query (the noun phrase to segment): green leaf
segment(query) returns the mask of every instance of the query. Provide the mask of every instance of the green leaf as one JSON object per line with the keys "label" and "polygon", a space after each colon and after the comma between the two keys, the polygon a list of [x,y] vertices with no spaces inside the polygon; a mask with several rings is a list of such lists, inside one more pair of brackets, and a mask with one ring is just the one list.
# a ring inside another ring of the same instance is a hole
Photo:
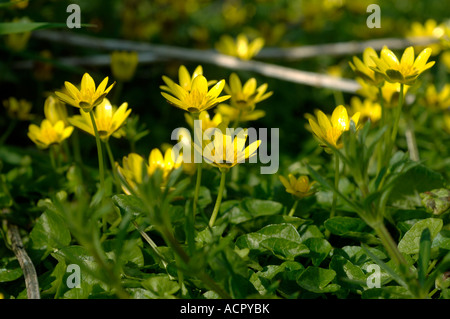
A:
{"label": "green leaf", "polygon": [[361,240],[365,242],[371,243],[375,244],[380,242],[374,235],[370,233],[370,228],[364,221],[359,218],[348,217],[342,216],[336,216],[338,217],[333,217],[325,221],[324,225],[331,233],[339,236],[351,238]]}
{"label": "green leaf", "polygon": [[3,258],[0,262],[0,282],[8,282],[13,281],[19,278],[23,275],[22,269],[21,269],[20,265],[16,259],[7,258]]}
{"label": "green leaf", "polygon": [[247,248],[251,250],[256,250],[260,252],[270,251],[279,258],[286,260],[293,260],[295,257],[309,252],[308,248],[301,242],[301,238],[295,227],[290,224],[276,224],[272,225],[269,225],[256,232],[243,235],[236,240],[236,245],[240,248]]}
{"label": "green leaf", "polygon": [[419,250],[418,269],[418,274],[419,282],[422,286],[425,282],[427,269],[428,269],[428,265],[430,260],[431,250],[431,243],[430,232],[428,228],[427,228],[423,230],[423,231],[420,238]]}
{"label": "green leaf", "polygon": [[366,284],[366,278],[367,278],[365,274],[361,268],[355,265],[345,258],[343,256],[335,255],[332,259],[330,263],[330,268],[336,272],[337,276],[338,283],[343,287],[351,288],[355,288],[355,286],[360,286]]}
{"label": "green leaf", "polygon": [[415,166],[403,173],[396,179],[389,197],[389,200],[394,206],[406,209],[413,209],[417,207],[421,207],[422,205],[420,194],[425,192],[444,187],[445,181],[441,174],[435,172],[423,165],[420,164]]}
{"label": "green leaf", "polygon": [[179,283],[170,279],[168,275],[156,275],[150,278],[149,278],[142,282],[142,286],[147,289],[154,294],[156,298],[162,298],[166,299],[170,298],[174,298],[174,294],[180,289]]}
{"label": "green leaf", "polygon": [[39,218],[36,223],[30,234],[31,246],[32,253],[38,258],[42,259],[48,255],[51,252],[69,245],[71,241],[71,236],[63,218],[51,210],[46,210]]}
{"label": "green leaf", "polygon": [[408,290],[406,288],[399,286],[386,286],[388,287],[374,288],[365,290],[362,294],[362,299],[411,299],[412,297]]}
{"label": "green leaf", "polygon": [[296,242],[287,239],[281,238],[268,238],[261,241],[260,245],[270,251],[277,257],[284,260],[288,260],[293,261],[295,257],[302,255],[308,254],[309,250],[307,246],[303,244],[299,244]]}
{"label": "green leaf", "polygon": [[330,283],[336,277],[336,273],[334,270],[321,268],[313,266],[309,266],[306,270],[303,271],[297,279],[298,285],[307,290],[316,293],[325,293],[336,292],[340,287],[339,285]]}
{"label": "green leaf", "polygon": [[410,230],[407,231],[401,240],[398,245],[399,250],[403,253],[408,254],[415,254],[419,253],[420,243],[420,239],[423,231],[427,228],[429,229],[430,233],[431,240],[433,240],[443,227],[443,222],[441,219],[430,218],[419,221],[412,226]]}
{"label": "green leaf", "polygon": [[146,211],[144,205],[140,199],[132,195],[129,195],[121,194],[119,195],[113,195],[112,199],[115,205],[125,212],[129,213],[133,216],[137,216],[141,215],[146,214]]}
{"label": "green leaf", "polygon": [[309,250],[309,254],[308,254],[311,259],[314,266],[319,266],[322,262],[328,256],[332,249],[331,245],[326,239],[322,238],[310,238],[305,241],[305,245],[307,246]]}
{"label": "green leaf", "polygon": [[250,198],[243,200],[242,204],[243,208],[247,211],[254,217],[270,215],[273,215],[278,213],[282,210],[283,206],[282,204],[274,201],[264,200]]}

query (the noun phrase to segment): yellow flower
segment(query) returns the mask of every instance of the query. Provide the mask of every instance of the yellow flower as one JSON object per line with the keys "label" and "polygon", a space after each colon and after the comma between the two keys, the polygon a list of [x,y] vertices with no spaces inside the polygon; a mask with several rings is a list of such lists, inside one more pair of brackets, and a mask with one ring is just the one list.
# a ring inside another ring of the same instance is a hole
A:
{"label": "yellow flower", "polygon": [[[198,121],[199,120],[201,120],[202,130],[203,131],[204,131],[210,128],[216,128],[223,122],[225,122],[225,124],[229,124],[227,120],[224,121],[224,119],[220,113],[216,113],[212,119],[211,118],[208,112],[209,111],[203,111],[199,113]],[[191,114],[187,113],[186,112],[185,117],[186,121],[190,127],[194,128],[194,118]]]}
{"label": "yellow flower", "polygon": [[29,2],[28,0],[13,0],[12,2],[14,3],[14,7],[20,9],[24,9],[28,6]]}
{"label": "yellow flower", "polygon": [[250,42],[247,37],[243,34],[239,34],[236,39],[236,42],[230,35],[225,35],[220,38],[219,42],[216,43],[216,49],[220,52],[224,54],[237,57],[243,60],[249,60],[255,56],[263,48],[264,44],[264,38],[259,37]]}
{"label": "yellow flower", "polygon": [[434,84],[430,84],[426,89],[424,97],[421,99],[421,103],[428,107],[429,107],[435,110],[445,110],[450,108],[450,84],[445,84],[438,93]]}
{"label": "yellow flower", "polygon": [[376,66],[375,62],[370,58],[373,56],[378,57],[376,52],[372,47],[367,47],[363,53],[363,62],[358,57],[354,56],[353,59],[353,63],[349,62],[350,66],[357,76],[361,78],[366,82],[377,87],[383,84],[384,80],[383,76],[371,69]]}
{"label": "yellow flower", "polygon": [[108,80],[108,76],[98,85],[97,89],[94,81],[91,76],[87,73],[85,73],[82,78],[80,90],[71,83],[66,81],[65,83],[65,87],[67,90],[67,94],[60,92],[55,92],[56,95],[64,102],[73,106],[80,108],[85,112],[89,112],[96,106],[100,104],[112,88],[114,86],[115,82],[107,88],[106,87]]}
{"label": "yellow flower", "polygon": [[396,82],[408,85],[413,84],[421,73],[430,68],[434,65],[434,61],[427,63],[432,51],[429,47],[425,49],[415,59],[414,54],[414,48],[411,46],[406,48],[402,56],[400,62],[394,53],[386,47],[383,48],[380,54],[380,58],[374,56],[370,56],[376,65],[371,67],[375,72],[384,76],[387,81],[395,83]]}
{"label": "yellow flower", "polygon": [[175,158],[175,155],[170,146],[165,152],[163,157],[162,153],[157,147],[150,152],[149,159],[148,173],[151,175],[158,169],[162,170],[164,179],[166,179],[172,170],[176,169],[182,165],[182,155]]}
{"label": "yellow flower", "polygon": [[32,106],[32,104],[24,99],[17,100],[15,97],[11,97],[8,99],[3,101],[3,104],[6,109],[8,116],[13,119],[21,120],[23,121],[32,119],[34,117],[30,113]]}
{"label": "yellow flower", "polygon": [[257,120],[265,116],[265,110],[240,110],[227,104],[219,104],[217,107],[216,112],[221,114],[223,118],[227,119],[229,121],[235,121],[239,119],[240,122],[245,122]]}
{"label": "yellow flower", "polygon": [[270,97],[274,92],[266,92],[268,86],[266,83],[261,85],[262,86],[257,87],[257,83],[255,78],[250,79],[243,85],[236,73],[231,73],[229,81],[229,85],[225,85],[225,92],[231,96],[231,101],[232,105],[242,110],[250,111],[254,109],[256,104]]}
{"label": "yellow flower", "polygon": [[[178,73],[179,83],[177,84],[187,91],[191,91],[194,78],[198,75],[203,75],[203,69],[201,65],[198,65],[191,76],[187,69],[183,64],[179,68]],[[170,79],[170,78],[166,76],[162,76],[162,80],[167,84],[160,86],[161,89],[168,92],[172,92],[172,87],[174,87],[175,82]],[[213,80],[208,82],[208,87],[218,82]]]}
{"label": "yellow flower", "polygon": [[[137,185],[141,184],[146,176],[150,176],[158,169],[162,170],[164,179],[166,182],[170,173],[175,169],[179,168],[182,164],[182,157],[180,156],[173,160],[174,155],[172,148],[168,148],[163,156],[159,149],[152,149],[147,163],[141,155],[135,153],[131,153],[127,156],[123,157],[122,163],[122,167],[116,162],[118,172],[131,188],[136,189]],[[122,187],[125,193],[130,194],[131,192],[124,183]]]}
{"label": "yellow flower", "polygon": [[54,144],[59,144],[66,139],[71,135],[73,131],[73,127],[71,126],[66,127],[63,121],[59,121],[54,124],[51,123],[48,119],[44,119],[41,123],[40,127],[34,124],[29,125],[28,137],[40,148],[44,149]]}
{"label": "yellow flower", "polygon": [[[439,39],[445,34],[443,25],[438,25],[436,21],[432,19],[428,19],[424,24],[417,22],[413,22],[410,29],[406,35],[408,38],[413,37],[431,37]],[[432,55],[436,55],[440,52],[441,48],[440,42],[435,44],[431,44],[430,47],[432,50]],[[426,48],[421,46],[415,47],[420,50]]]}
{"label": "yellow flower", "polygon": [[[111,135],[115,134],[123,126],[131,111],[128,107],[128,103],[123,103],[118,109],[111,105],[110,101],[106,98],[104,98],[103,102],[95,107],[94,116],[99,135],[102,140],[107,141]],[[69,122],[73,125],[94,136],[95,134],[90,115],[85,112],[80,112],[80,115],[76,115],[70,118],[69,117]]]}
{"label": "yellow flower", "polygon": [[230,98],[230,96],[225,96],[219,97],[225,85],[224,79],[216,83],[212,88],[208,90],[208,81],[203,75],[199,73],[201,69],[197,68],[192,77],[189,74],[185,68],[180,67],[179,76],[180,85],[178,84],[163,75],[163,80],[167,85],[160,88],[168,92],[161,92],[164,98],[171,104],[179,108],[192,113],[198,113],[209,109]]}
{"label": "yellow flower", "polygon": [[354,113],[360,113],[360,119],[362,120],[369,119],[373,123],[379,121],[381,117],[381,105],[369,99],[364,99],[364,101],[361,101],[359,97],[353,96],[355,97],[352,97],[350,102],[353,114]]}
{"label": "yellow flower", "polygon": [[111,55],[111,69],[113,76],[117,79],[121,81],[127,81],[131,80],[135,73],[138,62],[138,56],[137,52],[114,51]]}
{"label": "yellow flower", "polygon": [[[11,33],[6,35],[5,42],[6,46],[13,51],[18,52],[23,51],[26,47],[28,43],[29,39],[31,35],[31,32],[23,32],[21,33]],[[22,18],[14,18],[12,22],[17,23],[31,23],[30,19],[26,17]]]}
{"label": "yellow flower", "polygon": [[59,121],[63,121],[63,122],[67,127],[69,125],[68,118],[67,110],[65,105],[57,99],[52,96],[49,96],[45,101],[44,106],[44,110],[45,118],[49,120],[50,121],[52,125],[54,125]]}
{"label": "yellow flower", "polygon": [[[207,144],[202,153],[203,157],[207,163],[217,167],[222,170],[226,170],[256,155],[256,151],[261,144],[261,140],[255,141],[245,148],[245,146],[248,135],[246,130],[242,130],[233,137],[231,134],[223,134],[221,130],[216,129],[214,135],[214,140]],[[197,151],[201,152],[199,144],[193,144]]]}
{"label": "yellow flower", "polygon": [[285,188],[287,192],[291,194],[300,199],[306,197],[310,196],[314,193],[311,189],[311,186],[315,184],[315,181],[310,183],[308,176],[301,176],[297,179],[292,173],[288,175],[289,180],[282,176],[278,176],[281,182]]}
{"label": "yellow flower", "polygon": [[339,139],[344,131],[348,131],[350,128],[350,121],[353,121],[357,128],[360,115],[359,111],[356,113],[349,119],[347,111],[345,107],[340,104],[333,112],[330,120],[320,109],[317,113],[317,120],[313,117],[308,117],[309,123],[314,134],[323,144],[319,145],[324,148],[327,153],[332,153],[325,143],[326,142],[331,145],[338,149],[343,147],[342,143],[339,143]]}

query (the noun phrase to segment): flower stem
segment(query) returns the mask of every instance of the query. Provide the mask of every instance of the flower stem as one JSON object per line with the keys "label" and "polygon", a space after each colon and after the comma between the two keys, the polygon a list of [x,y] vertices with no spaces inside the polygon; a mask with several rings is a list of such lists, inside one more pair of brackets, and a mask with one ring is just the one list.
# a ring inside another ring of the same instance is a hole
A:
{"label": "flower stem", "polygon": [[[197,164],[197,173],[196,184],[194,194],[193,203],[193,207],[191,219],[192,225],[194,225],[195,218],[199,193],[200,188],[201,184],[202,172],[202,162],[198,163]],[[196,129],[195,125],[195,121],[199,119],[199,114],[197,113],[192,113],[192,114],[194,121],[194,135],[195,133],[195,129]]]}
{"label": "flower stem", "polygon": [[227,171],[226,170],[222,170],[224,171],[221,171],[221,177],[219,189],[218,194],[214,208],[209,222],[209,226],[212,227],[213,227],[214,224],[217,217],[222,199],[223,194],[225,187],[226,175]]}
{"label": "flower stem", "polygon": [[108,141],[105,141],[104,143],[106,147],[107,152],[109,159],[111,167],[111,169],[115,182],[117,190],[120,190],[120,183],[115,167],[115,162],[114,158],[108,139]]}
{"label": "flower stem", "polygon": [[374,228],[375,231],[378,236],[382,242],[388,253],[391,258],[392,259],[399,265],[404,264],[402,265],[407,265],[406,261],[401,253],[398,249],[397,245],[392,238],[390,234],[383,223],[382,222],[377,224]]}
{"label": "flower stem", "polygon": [[292,217],[293,216],[298,205],[299,199],[296,199],[289,213],[288,212],[288,216]]}
{"label": "flower stem", "polygon": [[104,165],[104,161],[103,157],[102,146],[100,138],[95,120],[95,116],[92,110],[89,112],[94,131],[96,140],[98,156],[99,167],[100,181],[100,186],[103,192],[105,191],[105,184]]}
{"label": "flower stem", "polygon": [[416,138],[414,130],[414,125],[413,120],[410,115],[407,115],[407,125],[405,133],[407,144],[410,155],[410,159],[414,161],[418,161],[420,160],[419,155],[419,153],[417,145]]}
{"label": "flower stem", "polygon": [[[379,173],[381,169],[385,164],[385,152],[383,152],[383,143],[386,151],[388,144],[388,136],[389,132],[387,129],[384,134],[384,141],[382,138],[380,142],[379,141],[377,147],[378,155],[377,170]],[[384,103],[382,92],[382,88],[380,86],[379,91],[379,100],[381,108],[381,123],[380,127],[381,129],[387,125],[387,111],[386,107]]]}
{"label": "flower stem", "polygon": [[10,122],[8,127],[4,134],[1,136],[0,141],[0,145],[3,145],[7,139],[13,131],[17,124],[17,120],[16,119],[12,119]]}
{"label": "flower stem", "polygon": [[[336,153],[335,155],[335,189],[338,190],[339,184],[340,173],[339,170],[339,157]],[[330,218],[334,217],[336,212],[337,196],[338,195],[334,192],[333,191],[332,208],[331,206]]]}
{"label": "flower stem", "polygon": [[399,122],[402,110],[403,104],[404,85],[405,84],[401,83],[400,88],[399,101],[398,106],[396,110],[395,115],[391,137],[391,143],[392,149],[395,143],[398,131]]}

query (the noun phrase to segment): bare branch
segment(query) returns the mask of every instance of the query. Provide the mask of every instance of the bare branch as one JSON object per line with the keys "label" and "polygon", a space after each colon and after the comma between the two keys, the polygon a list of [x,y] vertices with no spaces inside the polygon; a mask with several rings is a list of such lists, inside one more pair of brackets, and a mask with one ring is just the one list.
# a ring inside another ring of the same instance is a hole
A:
{"label": "bare branch", "polygon": [[7,223],[8,235],[11,241],[12,249],[22,269],[24,275],[27,292],[28,299],[40,299],[39,284],[36,272],[33,263],[23,246],[23,243],[17,226],[9,223]]}
{"label": "bare branch", "polygon": [[388,38],[371,40],[358,42],[359,41],[353,41],[327,44],[317,45],[309,45],[287,48],[263,48],[257,56],[258,58],[267,59],[299,60],[324,55],[333,56],[358,54],[363,52],[365,48],[370,47],[377,51],[381,50],[385,46],[392,50],[405,48],[409,46],[423,46],[435,43],[439,41],[438,39],[430,37],[412,37],[407,39],[397,38]]}
{"label": "bare branch", "polygon": [[255,72],[270,77],[310,86],[326,88],[353,93],[361,86],[354,80],[337,78],[326,75],[311,72],[307,72],[281,66],[255,61],[244,61],[237,58],[225,55],[209,50],[200,50],[162,45],[157,45],[126,40],[110,39],[103,39],[90,36],[74,34],[72,33],[42,30],[34,33],[34,37],[44,40],[51,41],[74,46],[86,47],[94,49],[110,51],[117,50],[122,50],[144,52],[150,52],[163,59],[178,59],[184,61],[189,61],[213,64],[222,67],[234,70],[242,70]]}

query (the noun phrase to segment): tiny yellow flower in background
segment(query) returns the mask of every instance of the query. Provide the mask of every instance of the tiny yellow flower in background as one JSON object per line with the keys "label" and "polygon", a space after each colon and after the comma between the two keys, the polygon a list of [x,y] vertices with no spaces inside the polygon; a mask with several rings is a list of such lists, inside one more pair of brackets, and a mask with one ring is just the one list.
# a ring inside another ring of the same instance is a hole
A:
{"label": "tiny yellow flower in background", "polygon": [[[142,184],[144,176],[150,176],[158,169],[163,170],[163,179],[166,181],[170,173],[175,169],[179,168],[182,164],[182,157],[180,156],[174,159],[175,155],[172,148],[168,148],[163,156],[160,150],[155,148],[151,152],[148,159],[148,162],[140,155],[136,153],[131,153],[123,158],[121,167],[117,162],[116,164],[118,172],[131,188],[136,189],[137,185]],[[122,184],[122,188],[126,194],[130,194],[131,192],[127,187],[127,185]]]}
{"label": "tiny yellow flower in background", "polygon": [[354,114],[359,112],[361,121],[364,120],[370,119],[371,122],[374,123],[380,120],[382,111],[380,104],[369,99],[365,99],[362,102],[359,97],[353,96],[350,101],[352,112]]}
{"label": "tiny yellow flower in background", "polygon": [[450,108],[450,84],[446,83],[438,93],[437,89],[436,89],[435,85],[431,84],[427,86],[424,97],[420,101],[423,105],[430,108],[434,110],[445,110]]}
{"label": "tiny yellow flower in background", "polygon": [[46,98],[44,105],[44,114],[46,119],[50,121],[52,125],[54,125],[59,121],[63,121],[63,122],[67,127],[69,124],[67,110],[65,105],[53,96],[50,96]]}
{"label": "tiny yellow flower in background", "polygon": [[30,112],[32,107],[31,103],[24,99],[19,99],[19,100],[14,97],[11,97],[6,100],[3,100],[3,105],[5,108],[9,117],[12,119],[15,119],[23,121],[29,120],[33,118],[34,117]]}
{"label": "tiny yellow flower in background", "polygon": [[207,163],[217,167],[222,170],[226,170],[256,155],[256,152],[261,143],[261,140],[254,141],[245,148],[247,137],[248,137],[247,130],[242,130],[233,137],[231,134],[223,134],[221,130],[217,129],[214,134],[214,138],[212,142],[208,143],[203,150],[199,150],[200,146],[196,144],[193,146],[200,152],[202,152],[203,157]]}
{"label": "tiny yellow flower in background", "polygon": [[[443,25],[439,25],[436,21],[432,19],[428,19],[424,24],[417,22],[412,22],[411,26],[406,35],[408,38],[419,37],[432,37],[438,39],[442,38],[445,33]],[[441,50],[441,44],[439,43],[428,45],[432,50],[432,55],[437,55]],[[416,46],[417,49],[420,50],[424,49],[426,47],[420,46]]]}
{"label": "tiny yellow flower in background", "polygon": [[24,9],[28,6],[29,2],[28,0],[13,0],[14,5],[12,5],[16,8],[20,9]]}
{"label": "tiny yellow flower in background", "polygon": [[[216,113],[212,119],[211,118],[208,112],[209,111],[203,111],[199,113],[198,121],[199,119],[201,122],[202,127],[202,131],[204,131],[211,128],[216,128],[223,122],[225,122],[225,124],[228,124],[228,121],[224,119],[220,113]],[[192,128],[194,128],[194,118],[191,114],[187,113],[185,115],[186,123]]]}
{"label": "tiny yellow flower in background", "polygon": [[90,112],[95,106],[99,105],[114,86],[115,82],[106,88],[108,81],[108,76],[99,84],[97,89],[94,81],[91,76],[87,73],[85,73],[82,78],[80,91],[76,86],[69,82],[65,81],[65,87],[67,91],[67,94],[60,92],[55,92],[56,95],[65,103],[79,108],[85,112]]}
{"label": "tiny yellow flower in background", "polygon": [[59,144],[66,139],[72,134],[73,130],[73,126],[65,126],[63,121],[59,121],[54,124],[51,123],[48,119],[44,119],[41,123],[40,127],[34,124],[29,125],[28,137],[40,148],[45,149],[52,145]]}
{"label": "tiny yellow flower in background", "polygon": [[310,196],[314,194],[314,191],[310,188],[317,182],[310,182],[308,176],[300,176],[299,178],[295,178],[294,174],[289,174],[287,179],[283,176],[278,176],[281,182],[285,188],[287,192],[300,199],[306,197]]}
{"label": "tiny yellow flower in background", "polygon": [[[31,35],[31,32],[22,32],[20,33],[11,33],[6,35],[5,38],[5,45],[11,50],[17,52],[23,51],[26,47],[28,43],[29,39]],[[11,21],[14,23],[29,23],[33,22],[27,17],[23,17],[25,18],[15,18]]]}
{"label": "tiny yellow flower in background", "polygon": [[[99,136],[103,141],[107,141],[111,135],[115,134],[123,125],[131,112],[131,109],[128,109],[128,103],[123,103],[118,109],[111,105],[110,101],[106,98],[104,98],[102,103],[96,106],[94,110],[94,116],[96,125],[98,130]],[[94,136],[95,134],[90,115],[88,113],[81,111],[80,114],[69,118],[69,122],[73,125]]]}
{"label": "tiny yellow flower in background", "polygon": [[327,153],[332,153],[332,150],[329,149],[325,143],[326,142],[331,145],[338,149],[343,147],[343,144],[339,142],[340,137],[344,131],[348,131],[350,128],[350,121],[353,121],[356,127],[358,127],[358,125],[360,114],[359,112],[355,113],[349,120],[347,110],[344,106],[340,105],[334,109],[330,120],[320,109],[317,113],[317,120],[312,116],[307,118],[311,127],[313,133],[323,144],[319,145],[324,148]]}
{"label": "tiny yellow flower in background", "polygon": [[266,112],[263,110],[241,110],[235,107],[233,107],[227,104],[219,104],[217,107],[216,112],[222,115],[223,118],[228,120],[229,122],[238,120],[241,122],[245,122],[257,120],[265,116]]}
{"label": "tiny yellow flower in background", "polygon": [[148,174],[151,175],[158,169],[161,169],[163,172],[163,178],[166,179],[172,170],[179,168],[182,164],[182,156],[175,157],[175,155],[171,147],[164,152],[164,157],[162,153],[158,148],[153,149],[150,153],[149,158]]}
{"label": "tiny yellow flower in background", "polygon": [[353,59],[353,63],[349,62],[350,66],[357,76],[359,77],[369,84],[378,87],[382,85],[384,81],[384,77],[380,74],[371,69],[376,66],[375,62],[370,58],[373,56],[378,57],[376,52],[372,47],[367,47],[363,53],[363,60],[361,61],[358,57],[354,56]]}
{"label": "tiny yellow flower in background", "polygon": [[[161,89],[168,92],[161,92],[164,98],[171,104],[183,110],[193,113],[198,113],[205,111],[230,98],[230,96],[223,96],[219,97],[225,85],[225,80],[218,81],[211,89],[208,89],[208,80],[201,74],[195,74],[191,78],[188,72],[180,69],[180,85],[171,80],[163,75],[163,80],[166,84],[166,86],[161,86]],[[197,67],[196,72],[200,71]]]}
{"label": "tiny yellow flower in background", "polygon": [[137,52],[115,51],[111,53],[111,70],[113,75],[117,80],[125,82],[126,81],[130,81],[134,75],[138,64],[138,56]]}
{"label": "tiny yellow flower in background", "polygon": [[243,60],[249,60],[256,56],[263,47],[264,45],[264,38],[259,37],[250,42],[247,37],[243,34],[239,34],[235,41],[231,36],[227,35],[223,35],[220,39],[216,44],[216,49],[221,53],[228,55],[237,57]]}
{"label": "tiny yellow flower in background", "polygon": [[406,48],[402,56],[400,62],[394,53],[385,46],[381,51],[380,58],[371,55],[372,60],[375,62],[376,66],[371,66],[370,68],[379,74],[383,75],[387,81],[395,83],[396,82],[408,85],[412,85],[421,73],[430,68],[434,65],[434,61],[427,63],[432,51],[429,47],[421,51],[417,58],[414,57],[414,48],[411,46]]}
{"label": "tiny yellow flower in background", "polygon": [[231,100],[232,106],[234,106],[241,110],[250,111],[254,110],[256,104],[270,97],[274,92],[266,92],[268,86],[266,83],[261,85],[257,88],[257,82],[255,78],[251,78],[242,85],[242,83],[236,73],[231,73],[229,80],[229,84],[225,84],[225,92],[231,96]]}

